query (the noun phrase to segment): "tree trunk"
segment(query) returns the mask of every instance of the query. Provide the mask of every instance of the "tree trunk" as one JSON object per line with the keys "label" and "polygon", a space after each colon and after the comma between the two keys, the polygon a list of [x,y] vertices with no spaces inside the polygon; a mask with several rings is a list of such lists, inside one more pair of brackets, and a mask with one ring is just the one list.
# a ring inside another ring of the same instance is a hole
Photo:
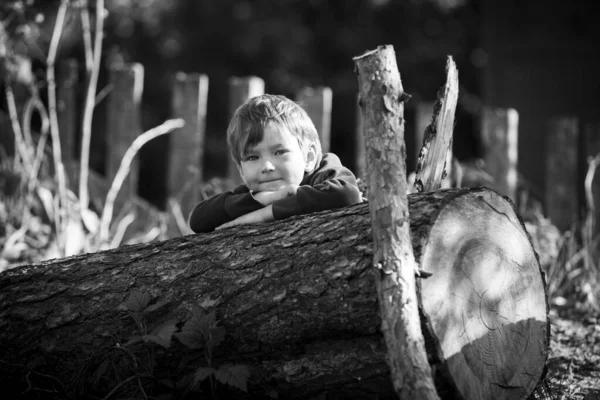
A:
{"label": "tree trunk", "polygon": [[431,368],[428,362],[419,319],[415,278],[416,266],[410,237],[407,192],[406,163],[406,146],[404,140],[404,93],[396,62],[396,57],[392,46],[381,46],[354,59],[358,73],[360,98],[359,103],[363,117],[363,132],[365,136],[367,168],[368,198],[373,230],[374,246],[373,265],[376,269],[375,280],[382,324],[382,330],[387,350],[387,358],[395,391],[400,399],[439,400],[434,386]]}
{"label": "tree trunk", "polygon": [[[260,225],[251,225],[148,244],[135,245],[18,268],[0,273],[0,378],[4,389],[36,387],[57,390],[74,398],[85,389],[100,398],[127,376],[116,379],[106,360],[114,366],[116,354],[121,354],[121,370],[128,356],[123,344],[136,334],[135,325],[122,306],[133,290],[147,292],[156,302],[156,310],[147,317],[149,326],[171,319],[186,320],[194,303],[215,312],[227,332],[225,340],[215,351],[214,364],[233,362],[248,365],[252,372],[250,392],[264,394],[265,383],[283,398],[307,398],[322,392],[366,398],[371,394],[393,398],[380,326],[376,290],[372,272],[372,237],[368,207],[361,205]],[[434,368],[439,394],[454,389],[466,399],[505,398],[527,398],[542,375],[548,349],[547,305],[543,276],[529,238],[511,203],[488,189],[453,189],[409,195],[410,228],[415,258],[432,276],[420,280],[420,302],[430,361]],[[153,348],[151,362],[137,365],[132,373],[150,373],[158,378],[175,373],[180,359],[191,351],[175,340],[168,352]],[[149,380],[143,380],[148,395],[159,389]]]}

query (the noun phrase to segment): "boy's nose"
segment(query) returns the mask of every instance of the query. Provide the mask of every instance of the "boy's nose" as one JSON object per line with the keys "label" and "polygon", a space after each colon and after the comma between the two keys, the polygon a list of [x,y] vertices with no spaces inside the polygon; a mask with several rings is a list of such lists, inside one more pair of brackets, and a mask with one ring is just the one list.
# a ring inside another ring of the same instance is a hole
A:
{"label": "boy's nose", "polygon": [[275,168],[272,162],[271,162],[267,160],[263,163],[262,170],[264,172],[266,172],[274,170]]}

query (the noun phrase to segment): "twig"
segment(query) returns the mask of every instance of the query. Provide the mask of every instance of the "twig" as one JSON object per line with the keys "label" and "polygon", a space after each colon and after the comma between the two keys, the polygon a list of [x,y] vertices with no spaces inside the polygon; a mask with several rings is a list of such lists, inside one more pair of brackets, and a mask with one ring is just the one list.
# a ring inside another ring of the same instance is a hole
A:
{"label": "twig", "polygon": [[171,211],[171,212],[174,217],[179,230],[182,235],[189,233],[189,229],[185,217],[182,212],[181,207],[176,198],[170,197],[168,200],[168,205]]}
{"label": "twig", "polygon": [[[23,134],[19,121],[16,103],[10,82],[8,82],[5,87],[5,91],[9,113],[15,139],[16,153],[20,158],[22,160],[24,169],[28,171],[31,167],[31,159],[27,148],[24,141]],[[15,157],[15,167],[18,162],[18,157]]]}
{"label": "twig", "polygon": [[57,15],[48,55],[47,64],[48,100],[49,106],[50,130],[55,168],[58,182],[59,206],[55,217],[59,223],[60,230],[56,232],[57,243],[60,253],[64,256],[66,245],[66,239],[64,236],[66,229],[66,218],[68,203],[67,203],[65,171],[62,159],[57,112],[56,95],[55,66],[55,60],[60,40],[65,22],[66,13],[69,6],[69,0],[62,0]]}
{"label": "twig", "polygon": [[[33,201],[33,191],[44,155],[44,151],[49,131],[49,119],[48,114],[38,94],[36,92],[29,100],[25,109],[23,123],[25,131],[30,129],[32,113],[34,108],[38,113],[42,121],[41,135],[38,141],[37,147],[34,158],[32,167],[28,178],[27,189],[24,206],[24,217],[22,222],[22,226],[26,226],[31,215],[30,216],[29,208]],[[59,229],[56,219],[54,217],[55,228]]]}
{"label": "twig", "polygon": [[112,241],[110,243],[109,248],[114,248],[118,247],[120,243],[121,243],[127,229],[135,219],[135,212],[131,212],[121,219],[118,225],[115,233],[114,233]]}
{"label": "twig", "polygon": [[127,150],[121,162],[106,198],[101,218],[99,234],[99,244],[107,243],[109,235],[109,226],[112,219],[114,204],[118,193],[122,185],[130,170],[130,166],[133,159],[141,147],[149,141],[161,135],[169,133],[175,129],[183,127],[184,123],[183,119],[172,119],[164,122],[163,124],[149,130],[137,137]]}
{"label": "twig", "polygon": [[104,14],[104,0],[96,0],[96,21],[93,57],[93,64],[89,78],[83,118],[80,165],[79,195],[80,207],[80,212],[83,213],[88,209],[89,202],[88,183],[90,149],[93,113],[96,101],[96,90],[100,66],[103,36]]}
{"label": "twig", "polygon": [[23,109],[22,124],[22,131],[25,145],[28,150],[34,148],[34,145],[31,132],[31,120],[34,109],[36,105],[36,99],[39,98],[36,89],[34,89],[32,94],[25,104]]}
{"label": "twig", "polygon": [[90,18],[88,8],[88,0],[80,0],[80,13],[82,26],[83,36],[84,50],[86,70],[87,74],[86,75],[88,79],[91,74],[93,68],[94,62],[94,57],[92,49],[91,29]]}
{"label": "twig", "polygon": [[97,95],[95,99],[95,106],[96,106],[107,97],[109,93],[113,90],[113,85],[111,84],[109,84],[103,88]]}
{"label": "twig", "polygon": [[592,185],[596,171],[596,170],[600,164],[600,154],[599,154],[589,160],[588,170],[586,174],[585,181],[585,188],[587,207],[588,211],[586,221],[587,230],[588,238],[591,239],[593,235],[595,227],[595,206]]}

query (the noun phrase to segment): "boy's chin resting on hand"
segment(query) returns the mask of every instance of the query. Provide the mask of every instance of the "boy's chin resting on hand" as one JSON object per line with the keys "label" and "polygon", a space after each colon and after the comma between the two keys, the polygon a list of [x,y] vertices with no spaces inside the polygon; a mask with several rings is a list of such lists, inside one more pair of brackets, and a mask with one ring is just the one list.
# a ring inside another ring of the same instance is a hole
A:
{"label": "boy's chin resting on hand", "polygon": [[296,194],[299,186],[294,184],[291,184],[280,187],[279,189],[273,191],[269,191],[253,192],[252,194],[253,198],[261,204],[265,206],[272,204],[276,201]]}
{"label": "boy's chin resting on hand", "polygon": [[260,209],[241,216],[231,221],[221,225],[215,228],[215,230],[219,230],[235,226],[242,225],[260,223],[265,222],[269,222],[274,220],[274,218],[271,204],[267,205],[267,206]]}

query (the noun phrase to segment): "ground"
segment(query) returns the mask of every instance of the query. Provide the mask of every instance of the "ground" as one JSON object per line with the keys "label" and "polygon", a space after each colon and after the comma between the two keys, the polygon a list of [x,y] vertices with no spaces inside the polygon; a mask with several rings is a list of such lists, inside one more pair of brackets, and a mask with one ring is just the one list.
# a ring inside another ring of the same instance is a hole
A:
{"label": "ground", "polygon": [[547,363],[548,371],[544,384],[536,393],[536,399],[567,399],[600,400],[600,312],[592,309],[573,306],[569,307],[553,307],[550,313],[551,335],[551,342],[550,351]]}

